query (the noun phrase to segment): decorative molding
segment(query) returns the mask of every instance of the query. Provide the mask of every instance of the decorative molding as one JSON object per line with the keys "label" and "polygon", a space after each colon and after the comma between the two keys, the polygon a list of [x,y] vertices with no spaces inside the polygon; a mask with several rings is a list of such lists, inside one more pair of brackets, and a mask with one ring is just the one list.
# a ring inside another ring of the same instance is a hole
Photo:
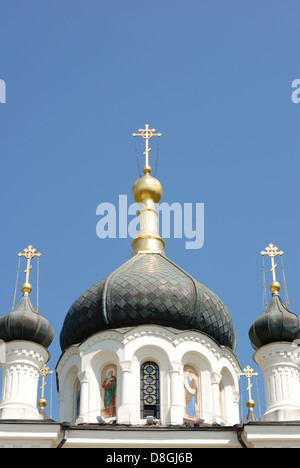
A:
{"label": "decorative molding", "polygon": [[131,372],[132,362],[133,361],[120,361],[119,364],[122,371],[123,372]]}
{"label": "decorative molding", "polygon": [[87,371],[85,370],[77,374],[77,376],[81,384],[86,383],[88,383],[90,380],[90,373]]}
{"label": "decorative molding", "polygon": [[168,364],[170,364],[170,372],[173,373],[177,373],[179,374],[181,370],[181,369],[183,366],[182,362],[174,362],[172,361]]}
{"label": "decorative molding", "polygon": [[61,356],[61,357],[56,366],[56,371],[57,373],[61,372],[66,363],[72,356],[76,355],[80,356],[79,345],[75,346],[73,346],[67,349]]}
{"label": "decorative molding", "polygon": [[74,355],[78,355],[81,359],[88,351],[96,345],[108,340],[117,342],[126,347],[127,344],[144,337],[157,337],[168,342],[175,348],[186,342],[191,342],[198,343],[206,348],[210,352],[211,352],[219,362],[221,358],[225,358],[231,365],[238,376],[240,369],[240,365],[234,353],[227,347],[220,346],[212,339],[206,335],[200,332],[188,331],[167,330],[166,328],[157,325],[153,326],[147,325],[144,325],[129,329],[110,330],[97,333],[80,345],[74,345],[66,350],[61,357],[56,369],[59,374],[68,360]]}
{"label": "decorative molding", "polygon": [[211,375],[211,382],[212,384],[216,384],[219,385],[222,379],[222,374],[220,374],[216,372],[212,372]]}
{"label": "decorative molding", "polygon": [[44,360],[41,354],[32,350],[33,349],[19,348],[15,348],[11,349],[8,349],[6,354],[8,358],[10,356],[28,357],[32,358],[44,363]]}

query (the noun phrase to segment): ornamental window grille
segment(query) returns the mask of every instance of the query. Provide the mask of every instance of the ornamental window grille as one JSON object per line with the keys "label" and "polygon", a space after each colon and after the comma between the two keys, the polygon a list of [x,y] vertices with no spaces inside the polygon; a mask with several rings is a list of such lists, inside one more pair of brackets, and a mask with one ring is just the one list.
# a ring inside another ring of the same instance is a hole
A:
{"label": "ornamental window grille", "polygon": [[153,362],[147,362],[142,365],[141,370],[141,419],[145,419],[149,416],[153,416],[156,420],[160,418],[160,399],[159,372],[159,368],[157,364]]}

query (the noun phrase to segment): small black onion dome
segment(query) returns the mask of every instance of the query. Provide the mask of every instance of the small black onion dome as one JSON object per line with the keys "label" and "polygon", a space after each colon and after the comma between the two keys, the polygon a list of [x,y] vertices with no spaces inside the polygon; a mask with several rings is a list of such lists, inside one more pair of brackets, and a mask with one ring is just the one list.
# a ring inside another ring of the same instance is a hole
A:
{"label": "small black onion dome", "polygon": [[174,263],[159,253],[141,253],[134,256],[117,270],[88,290],[73,303],[65,319],[60,336],[60,341],[62,352],[68,347],[82,342],[94,334],[105,330],[156,324],[165,327],[169,327],[181,330],[195,330],[203,332],[214,339],[221,345],[226,346],[234,350],[236,345],[236,336],[231,318],[228,309],[216,294],[194,279]]}
{"label": "small black onion dome", "polygon": [[48,320],[37,313],[34,309],[32,305],[28,294],[24,294],[17,308],[6,316],[0,318],[0,339],[6,342],[17,340],[31,341],[39,344],[48,349],[54,338],[54,332]]}
{"label": "small black onion dome", "polygon": [[265,345],[276,342],[293,342],[295,339],[300,338],[300,318],[296,315],[288,310],[281,299],[277,292],[273,293],[271,301],[268,308],[264,314],[255,320],[249,331],[249,335],[251,343],[254,349],[257,349]]}

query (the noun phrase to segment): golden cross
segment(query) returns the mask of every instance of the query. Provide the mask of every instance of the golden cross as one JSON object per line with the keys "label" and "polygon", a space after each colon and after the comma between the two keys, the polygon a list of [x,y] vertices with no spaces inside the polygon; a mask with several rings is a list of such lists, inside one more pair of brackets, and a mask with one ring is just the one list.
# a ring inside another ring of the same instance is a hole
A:
{"label": "golden cross", "polygon": [[26,283],[29,283],[29,277],[30,271],[32,268],[31,264],[31,260],[35,257],[40,257],[41,255],[41,253],[36,253],[36,249],[31,245],[28,246],[28,247],[24,249],[24,253],[19,253],[18,256],[20,257],[24,256],[27,260],[27,267],[25,271],[24,272],[26,275]]}
{"label": "golden cross", "polygon": [[42,377],[42,384],[40,388],[42,391],[41,399],[42,398],[44,398],[44,389],[46,385],[45,379],[49,373],[51,375],[55,372],[53,371],[49,371],[49,367],[46,366],[46,363],[42,369],[41,368],[40,374]]}
{"label": "golden cross", "polygon": [[149,153],[151,150],[151,148],[149,148],[149,140],[154,136],[162,137],[161,136],[163,135],[160,133],[153,133],[156,131],[153,127],[153,129],[149,129],[149,124],[145,124],[145,129],[139,129],[139,132],[141,133],[133,133],[132,136],[134,137],[141,136],[145,141],[146,146],[146,150],[143,154],[145,155],[146,159],[146,166],[149,166]]}
{"label": "golden cross", "polygon": [[251,379],[254,376],[258,376],[258,373],[255,373],[253,369],[248,365],[243,371],[245,372],[238,374],[241,376],[245,376],[248,380],[248,385],[247,389],[249,393],[249,398],[250,402],[252,400],[251,389],[252,388]]}
{"label": "golden cross", "polygon": [[266,250],[267,251],[262,251],[261,254],[262,256],[267,255],[271,260],[272,268],[271,266],[270,272],[272,272],[273,278],[273,282],[276,282],[276,274],[275,270],[277,266],[275,263],[275,260],[274,260],[277,255],[281,255],[281,257],[284,253],[283,251],[279,251],[278,253],[278,247],[274,246],[274,244],[268,244],[270,245],[265,248]]}

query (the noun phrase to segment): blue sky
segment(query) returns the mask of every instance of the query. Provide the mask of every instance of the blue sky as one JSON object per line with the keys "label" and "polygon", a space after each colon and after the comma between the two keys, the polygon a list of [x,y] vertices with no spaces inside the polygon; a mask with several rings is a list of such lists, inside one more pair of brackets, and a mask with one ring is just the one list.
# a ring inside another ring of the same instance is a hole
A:
{"label": "blue sky", "polygon": [[[218,0],[161,1],[153,0],[151,4],[136,0],[105,2],[101,0],[0,1],[0,78],[6,82],[7,102],[0,105],[1,205],[1,283],[2,287],[1,316],[11,311],[19,251],[31,243],[42,253],[40,283],[40,313],[49,319],[56,333],[49,365],[54,368],[60,355],[59,334],[65,316],[70,306],[79,295],[127,260],[131,254],[131,239],[99,239],[96,235],[96,207],[103,202],[117,203],[120,194],[126,194],[131,204],[131,188],[138,175],[134,143],[131,134],[148,123],[162,133],[157,175],[164,188],[163,202],[205,203],[205,244],[200,250],[185,250],[185,239],[167,239],[166,255],[220,296],[230,310],[238,338],[237,355],[243,367],[253,363],[248,331],[255,318],[262,313],[262,273],[260,252],[271,242],[283,250],[288,288],[292,310],[299,314],[298,280],[299,276],[299,137],[300,105],[291,101],[293,79],[300,79],[299,60],[299,2]],[[55,400],[53,417],[59,417]],[[267,285],[272,280],[267,271]]]}

